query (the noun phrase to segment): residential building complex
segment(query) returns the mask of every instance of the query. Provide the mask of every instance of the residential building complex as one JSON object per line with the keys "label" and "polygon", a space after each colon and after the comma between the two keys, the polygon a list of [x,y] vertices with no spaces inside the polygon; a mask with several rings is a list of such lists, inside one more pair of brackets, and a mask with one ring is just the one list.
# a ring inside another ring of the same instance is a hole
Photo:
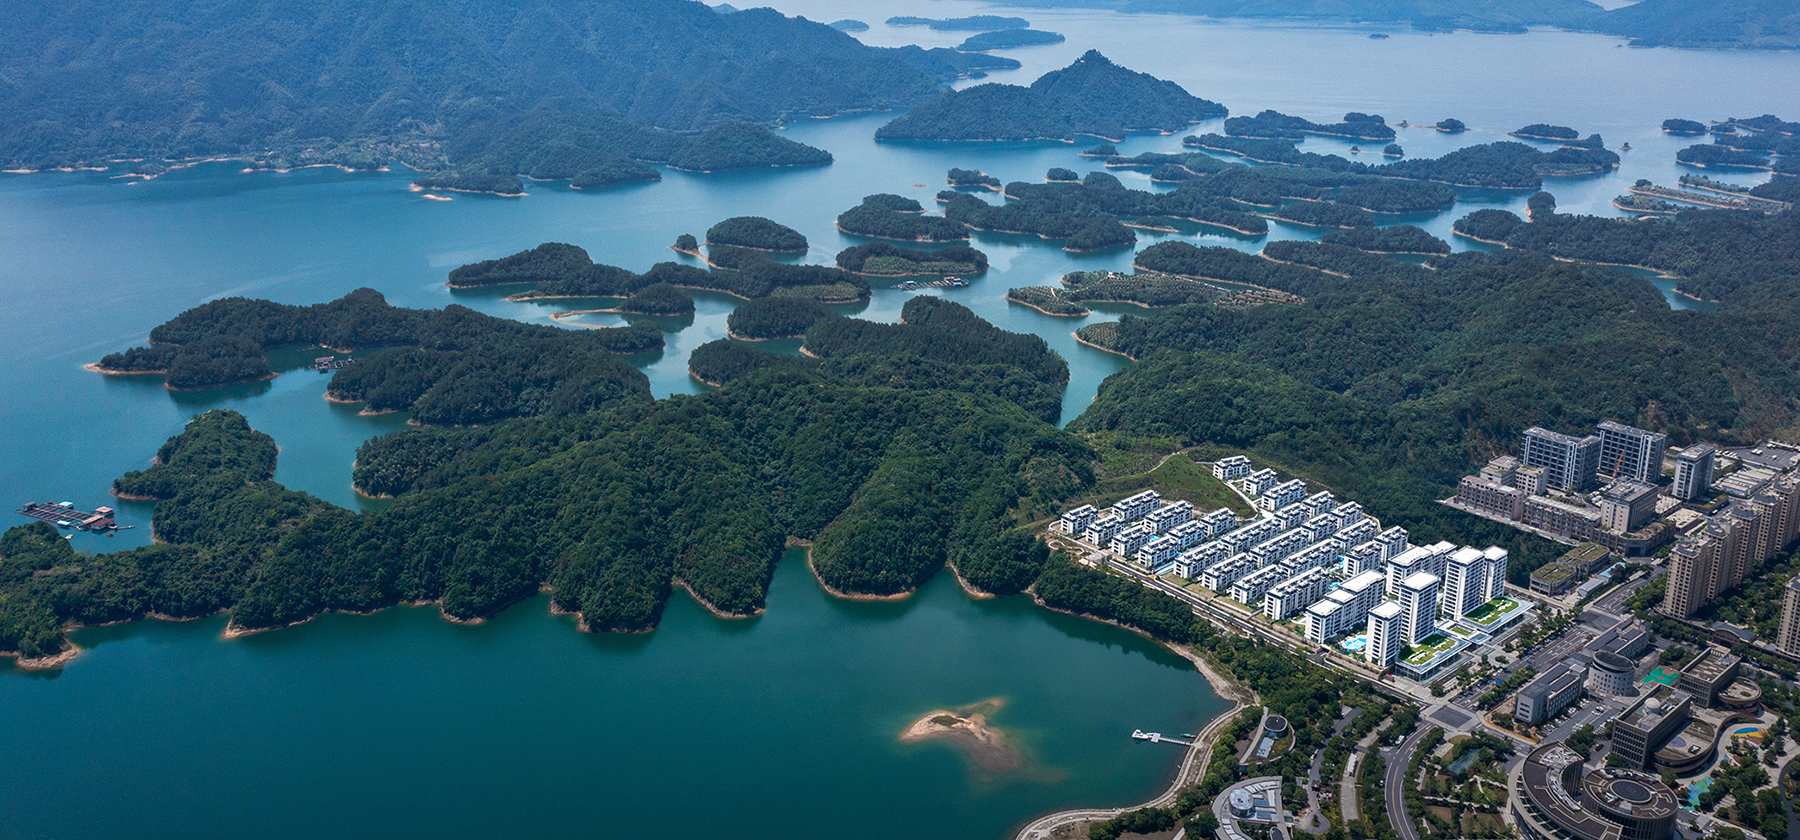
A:
{"label": "residential building complex", "polygon": [[1301,500],[1306,496],[1306,483],[1298,478],[1272,486],[1263,491],[1257,502],[1258,506],[1265,510],[1272,511]]}
{"label": "residential building complex", "polygon": [[1367,637],[1364,653],[1366,661],[1380,669],[1391,667],[1398,660],[1400,649],[1410,643],[1403,639],[1404,610],[1397,601],[1383,601],[1369,612],[1366,629]]}
{"label": "residential building complex", "polygon": [[1212,470],[1214,477],[1222,481],[1228,481],[1242,478],[1249,475],[1252,467],[1251,460],[1245,456],[1239,455],[1226,457],[1214,462]]}
{"label": "residential building complex", "polygon": [[1353,576],[1307,609],[1305,624],[1307,638],[1317,644],[1323,644],[1339,635],[1363,627],[1371,610],[1382,602],[1384,577],[1380,572],[1372,570]]}
{"label": "residential building complex", "polygon": [[1323,569],[1314,567],[1303,571],[1278,583],[1267,592],[1262,603],[1263,612],[1271,621],[1282,621],[1302,611],[1324,596],[1331,579]]}
{"label": "residential building complex", "polygon": [[1141,518],[1157,509],[1160,503],[1161,494],[1154,490],[1145,490],[1124,499],[1113,505],[1112,512],[1125,521],[1130,522]]}
{"label": "residential building complex", "polygon": [[1740,585],[1747,575],[1800,537],[1800,480],[1784,474],[1769,483],[1763,492],[1750,499],[1734,499],[1727,509],[1708,518],[1708,522],[1689,536],[1679,540],[1670,556],[1670,570],[1662,611],[1677,618],[1687,618],[1722,592]]}
{"label": "residential building complex", "polygon": [[1402,643],[1408,645],[1416,644],[1431,635],[1435,630],[1435,622],[1438,612],[1437,598],[1440,586],[1440,578],[1428,572],[1418,572],[1401,581],[1398,601],[1402,610]]}
{"label": "residential building complex", "polygon": [[1612,421],[1598,423],[1600,446],[1598,474],[1612,478],[1630,478],[1640,482],[1654,485],[1660,482],[1664,454],[1667,446],[1667,435],[1643,430]]}

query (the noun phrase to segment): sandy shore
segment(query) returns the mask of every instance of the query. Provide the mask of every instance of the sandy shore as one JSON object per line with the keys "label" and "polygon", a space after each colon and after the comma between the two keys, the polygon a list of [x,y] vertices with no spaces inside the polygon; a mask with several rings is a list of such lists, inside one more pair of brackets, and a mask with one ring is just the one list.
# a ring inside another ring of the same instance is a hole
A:
{"label": "sandy shore", "polygon": [[1070,333],[1078,343],[1105,352],[1120,355],[1135,362],[1137,359],[1122,351],[1109,348],[1090,342],[1084,339],[1077,333]]}
{"label": "sandy shore", "polygon": [[975,763],[986,771],[997,773],[1016,770],[1023,764],[1022,756],[1003,732],[988,722],[989,716],[1004,706],[1004,698],[997,697],[954,710],[932,710],[914,721],[898,736],[901,743],[914,743],[939,739],[948,740],[959,748]]}
{"label": "sandy shore", "polygon": [[166,375],[167,370],[128,371],[105,368],[95,363],[86,363],[81,366],[85,370],[110,376],[160,375]]}
{"label": "sandy shore", "polygon": [[41,671],[61,668],[80,654],[82,649],[65,639],[66,648],[55,655],[40,657],[26,657],[15,651],[0,651],[0,657],[9,656],[15,658],[15,667],[22,671]]}
{"label": "sandy shore", "polygon": [[697,603],[715,617],[733,620],[747,619],[762,615],[767,608],[758,608],[750,613],[735,613],[723,610],[698,594],[688,581],[678,576],[672,579],[672,583],[687,593]]}
{"label": "sandy shore", "polygon": [[1081,318],[1092,314],[1090,310],[1084,309],[1081,313],[1050,312],[1035,304],[1013,297],[1009,294],[1004,296],[1007,301],[1033,309],[1045,315],[1053,317],[1060,317]]}
{"label": "sandy shore", "polygon": [[848,235],[887,241],[927,243],[950,242],[965,242],[970,241],[970,237],[965,236],[955,240],[942,240],[920,237],[908,239],[895,237],[879,236],[847,230],[840,225],[833,224],[842,233]]}

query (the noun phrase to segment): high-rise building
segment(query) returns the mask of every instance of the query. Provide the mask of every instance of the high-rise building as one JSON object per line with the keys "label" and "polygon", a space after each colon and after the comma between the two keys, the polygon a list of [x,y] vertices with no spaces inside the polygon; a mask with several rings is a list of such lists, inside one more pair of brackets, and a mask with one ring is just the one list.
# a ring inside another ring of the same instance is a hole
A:
{"label": "high-rise building", "polygon": [[1600,444],[1599,474],[1615,478],[1631,478],[1641,482],[1656,484],[1660,481],[1663,457],[1667,444],[1666,434],[1647,431],[1612,421],[1605,421],[1598,425]]}
{"label": "high-rise building", "polygon": [[1703,442],[1686,447],[1677,455],[1675,476],[1672,491],[1675,497],[1691,501],[1704,497],[1710,490],[1717,447]]}
{"label": "high-rise building", "polygon": [[1447,564],[1443,581],[1442,614],[1446,620],[1458,620],[1487,601],[1487,582],[1488,562],[1480,550],[1465,546],[1452,554]]}
{"label": "high-rise building", "polygon": [[1772,482],[1754,498],[1735,501],[1727,511],[1714,516],[1695,534],[1678,542],[1671,555],[1669,579],[1662,609],[1667,614],[1685,619],[1722,592],[1742,584],[1744,578],[1800,536],[1800,480],[1785,476]]}
{"label": "high-rise building", "polygon": [[1658,489],[1655,485],[1631,478],[1623,478],[1611,483],[1604,491],[1599,505],[1602,525],[1606,530],[1620,534],[1626,534],[1636,530],[1654,519]]}
{"label": "high-rise building", "polygon": [[1491,600],[1505,594],[1505,585],[1508,572],[1509,556],[1507,550],[1496,546],[1491,546],[1484,550],[1483,555],[1487,563],[1487,584],[1486,599]]}
{"label": "high-rise building", "polygon": [[1400,582],[1399,600],[1402,610],[1402,633],[1403,643],[1409,645],[1416,644],[1434,633],[1438,611],[1437,598],[1440,588],[1440,577],[1427,572],[1418,572]]}
{"label": "high-rise building", "polygon": [[1543,489],[1584,490],[1592,486],[1600,461],[1600,437],[1592,435],[1578,438],[1549,431],[1540,427],[1531,427],[1523,433],[1520,458],[1527,466],[1543,469]]}
{"label": "high-rise building", "polygon": [[1800,655],[1800,575],[1791,578],[1783,590],[1784,598],[1777,638],[1777,647],[1785,653],[1792,655]]}
{"label": "high-rise building", "polygon": [[1397,661],[1401,647],[1406,644],[1403,640],[1403,608],[1397,601],[1384,601],[1369,611],[1367,627],[1367,644],[1364,651],[1366,660],[1377,667],[1384,669],[1391,666]]}

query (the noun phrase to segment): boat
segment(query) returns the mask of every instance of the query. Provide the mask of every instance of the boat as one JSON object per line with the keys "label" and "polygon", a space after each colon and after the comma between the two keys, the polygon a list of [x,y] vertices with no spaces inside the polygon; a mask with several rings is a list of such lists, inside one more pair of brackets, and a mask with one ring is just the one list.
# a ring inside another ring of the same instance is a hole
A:
{"label": "boat", "polygon": [[1631,145],[1627,142],[1620,147],[1620,151],[1629,151],[1632,149]]}
{"label": "boat", "polygon": [[1152,741],[1161,739],[1161,734],[1153,732],[1145,732],[1134,728],[1131,738],[1139,740],[1147,740]]}

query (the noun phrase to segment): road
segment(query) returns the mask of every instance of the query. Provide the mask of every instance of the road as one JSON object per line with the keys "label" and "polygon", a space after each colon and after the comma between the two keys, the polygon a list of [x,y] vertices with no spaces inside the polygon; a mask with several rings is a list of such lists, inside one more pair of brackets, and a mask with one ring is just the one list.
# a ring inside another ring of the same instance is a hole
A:
{"label": "road", "polygon": [[1421,722],[1420,726],[1395,749],[1385,756],[1384,795],[1390,822],[1403,840],[1419,840],[1417,825],[1409,816],[1404,796],[1408,783],[1406,772],[1412,755],[1432,727]]}

